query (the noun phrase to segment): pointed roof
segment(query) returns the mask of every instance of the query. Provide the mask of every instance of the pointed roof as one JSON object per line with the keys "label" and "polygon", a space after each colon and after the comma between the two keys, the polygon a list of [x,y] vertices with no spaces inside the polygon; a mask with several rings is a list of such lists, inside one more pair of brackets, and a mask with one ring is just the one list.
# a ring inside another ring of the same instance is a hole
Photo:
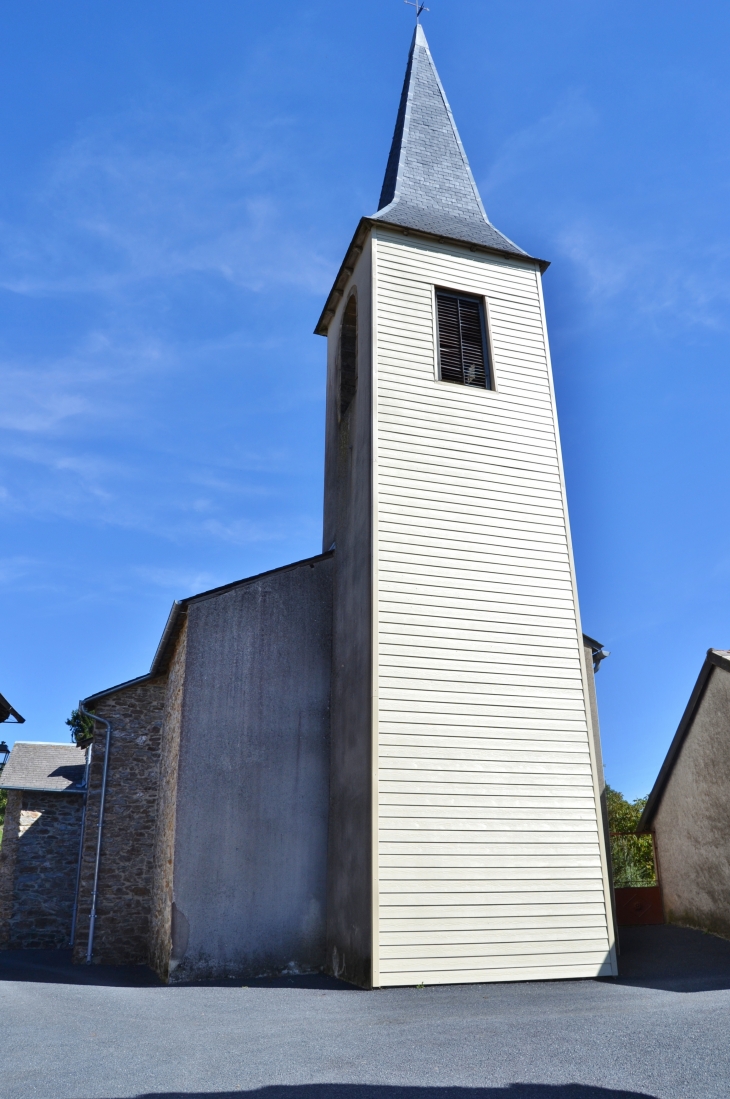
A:
{"label": "pointed roof", "polygon": [[391,225],[428,236],[468,244],[473,252],[483,250],[510,255],[536,265],[543,274],[550,262],[529,255],[501,233],[489,221],[483,206],[446,97],[434,65],[422,27],[418,25],[413,39],[378,211],[373,216],[361,218],[315,328],[315,334],[326,336],[348,282],[372,228],[379,224]]}
{"label": "pointed roof", "polygon": [[484,246],[501,251],[525,256],[525,252],[502,234],[489,222],[422,28],[419,23],[414,34],[390,153],[377,212],[372,219]]}

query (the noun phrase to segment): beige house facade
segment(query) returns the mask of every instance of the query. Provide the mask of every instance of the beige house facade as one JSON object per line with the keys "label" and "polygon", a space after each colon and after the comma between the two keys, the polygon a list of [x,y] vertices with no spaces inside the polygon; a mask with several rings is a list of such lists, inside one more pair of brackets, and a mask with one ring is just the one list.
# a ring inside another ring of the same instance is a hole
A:
{"label": "beige house facade", "polygon": [[730,652],[710,648],[637,830],[653,833],[659,881],[661,885],[666,922],[699,929],[730,938],[730,725]]}

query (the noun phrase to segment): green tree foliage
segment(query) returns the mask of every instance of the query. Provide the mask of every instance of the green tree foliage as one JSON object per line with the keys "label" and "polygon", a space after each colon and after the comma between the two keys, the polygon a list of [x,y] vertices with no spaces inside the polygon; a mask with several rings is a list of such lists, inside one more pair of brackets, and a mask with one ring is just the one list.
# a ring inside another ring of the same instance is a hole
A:
{"label": "green tree foliage", "polygon": [[606,785],[605,791],[610,831],[614,833],[634,833],[639,823],[640,818],[648,801],[647,797],[639,798],[632,802],[627,801],[621,793]]}
{"label": "green tree foliage", "polygon": [[71,740],[74,741],[79,748],[85,748],[92,742],[94,733],[94,722],[92,718],[78,709],[73,709],[70,718],[66,720],[66,724],[71,728]]}
{"label": "green tree foliage", "polygon": [[650,835],[636,835],[636,829],[648,799],[644,797],[630,802],[619,792],[606,785],[606,799],[611,839],[611,848],[614,884],[616,888],[652,886],[657,884],[652,838]]}

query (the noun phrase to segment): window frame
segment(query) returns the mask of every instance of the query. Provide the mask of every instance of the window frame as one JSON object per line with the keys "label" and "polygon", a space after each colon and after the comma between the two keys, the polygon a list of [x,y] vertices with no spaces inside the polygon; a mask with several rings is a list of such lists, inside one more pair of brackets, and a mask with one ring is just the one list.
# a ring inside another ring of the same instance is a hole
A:
{"label": "window frame", "polygon": [[[432,284],[432,308],[434,348],[434,369],[436,381],[451,388],[461,384],[463,390],[482,393],[498,393],[493,341],[490,302],[486,295],[478,292],[459,290],[439,284]],[[479,303],[481,307],[480,312],[483,346],[487,361],[485,365],[489,384],[485,387],[450,381],[441,377],[441,354],[437,296],[439,293],[458,298],[465,298]]]}

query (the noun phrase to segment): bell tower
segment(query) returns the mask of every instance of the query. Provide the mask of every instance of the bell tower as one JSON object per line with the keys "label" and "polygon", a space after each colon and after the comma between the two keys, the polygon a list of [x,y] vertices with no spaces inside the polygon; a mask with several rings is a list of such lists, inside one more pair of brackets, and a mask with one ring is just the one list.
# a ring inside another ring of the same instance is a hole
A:
{"label": "bell tower", "polygon": [[506,238],[488,221],[421,26],[414,35],[378,212],[359,223],[316,330],[328,340],[324,550],[335,545],[328,924],[328,966],[334,974],[364,986],[380,986],[584,977],[616,974],[610,887],[600,811],[597,758],[575,580],[541,281],[546,265]]}

